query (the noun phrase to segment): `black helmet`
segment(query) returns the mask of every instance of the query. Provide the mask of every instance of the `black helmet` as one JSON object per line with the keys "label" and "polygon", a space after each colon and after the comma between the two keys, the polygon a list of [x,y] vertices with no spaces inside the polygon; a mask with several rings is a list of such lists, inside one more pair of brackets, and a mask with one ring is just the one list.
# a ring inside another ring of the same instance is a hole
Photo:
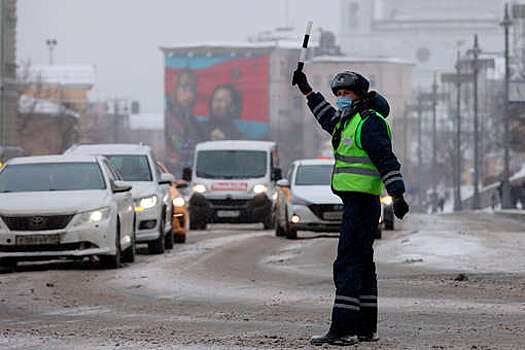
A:
{"label": "black helmet", "polygon": [[336,74],[331,83],[331,88],[334,94],[335,95],[338,90],[343,89],[349,90],[359,95],[364,96],[367,94],[369,88],[369,84],[368,80],[358,73],[353,72],[349,71],[347,71]]}

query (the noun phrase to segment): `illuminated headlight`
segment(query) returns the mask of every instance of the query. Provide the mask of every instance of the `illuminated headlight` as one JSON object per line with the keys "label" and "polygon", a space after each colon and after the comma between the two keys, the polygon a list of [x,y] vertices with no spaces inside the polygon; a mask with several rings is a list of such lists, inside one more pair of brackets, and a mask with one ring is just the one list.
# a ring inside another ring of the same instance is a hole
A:
{"label": "illuminated headlight", "polygon": [[152,195],[152,196],[145,197],[135,201],[135,210],[136,212],[145,210],[153,207],[157,204],[157,200],[158,200],[156,195]]}
{"label": "illuminated headlight", "polygon": [[392,197],[388,195],[386,196],[385,196],[381,198],[381,202],[386,205],[391,205],[393,201]]}
{"label": "illuminated headlight", "polygon": [[178,198],[173,199],[173,206],[178,207],[183,207],[185,205],[185,201],[184,198],[180,197],[176,197]]}
{"label": "illuminated headlight", "polygon": [[76,221],[77,226],[78,225],[88,223],[97,223],[105,220],[109,218],[110,214],[110,209],[111,208],[107,207],[106,208],[102,208],[90,211],[78,213],[77,215],[78,217]]}
{"label": "illuminated headlight", "polygon": [[267,186],[260,184],[258,184],[253,187],[253,191],[255,194],[259,194],[267,192],[268,189]]}
{"label": "illuminated headlight", "polygon": [[201,184],[197,184],[192,187],[192,189],[193,191],[199,193],[203,193],[207,191],[205,190],[207,190],[205,185]]}
{"label": "illuminated headlight", "polygon": [[291,222],[295,224],[299,223],[300,222],[300,218],[297,214],[293,214],[291,218]]}

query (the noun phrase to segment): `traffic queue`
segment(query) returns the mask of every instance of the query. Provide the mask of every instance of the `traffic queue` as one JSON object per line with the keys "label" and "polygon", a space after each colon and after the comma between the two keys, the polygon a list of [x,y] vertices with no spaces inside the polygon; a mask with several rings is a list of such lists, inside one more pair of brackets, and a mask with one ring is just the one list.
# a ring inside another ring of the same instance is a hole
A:
{"label": "traffic queue", "polygon": [[[188,229],[204,230],[211,223],[262,223],[263,229],[275,229],[275,235],[295,240],[298,231],[334,232],[339,230],[342,217],[342,201],[330,191],[330,179],[335,160],[328,158],[298,160],[291,163],[284,178],[278,164],[278,148],[274,141],[205,141],[196,146],[194,167],[183,170],[183,179],[175,179],[163,163],[156,160],[150,147],[142,144],[118,144],[74,145],[61,155],[22,157],[13,158],[3,165],[0,172],[0,265],[13,268],[20,261],[48,260],[59,258],[79,259],[92,256],[107,268],[118,268],[121,262],[134,262],[137,244],[146,244],[149,254],[161,254],[173,248],[174,243],[185,243]],[[393,229],[392,198],[384,195],[382,201],[382,214],[378,224],[376,238],[381,238],[382,229]]]}
{"label": "traffic queue", "polygon": [[108,144],[73,146],[62,155],[19,157],[8,160],[0,170],[0,267],[14,268],[19,261],[53,260],[59,258],[81,259],[93,256],[106,268],[119,268],[122,262],[135,262],[136,244],[146,243],[150,254],[161,254],[173,248],[174,242],[185,243],[189,217],[185,200],[178,190],[187,186],[185,181],[175,179],[162,164],[156,162],[150,147],[144,145]]}

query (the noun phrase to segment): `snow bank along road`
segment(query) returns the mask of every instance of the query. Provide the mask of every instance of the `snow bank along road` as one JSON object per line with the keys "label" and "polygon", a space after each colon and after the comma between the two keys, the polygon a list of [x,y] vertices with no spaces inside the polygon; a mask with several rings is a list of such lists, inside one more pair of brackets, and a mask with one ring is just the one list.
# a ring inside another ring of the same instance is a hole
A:
{"label": "snow bank along road", "polygon": [[[275,237],[271,231],[264,231],[257,225],[212,225],[208,231],[191,231],[188,243],[163,256],[140,255],[137,263],[118,270],[103,270],[88,262],[63,262],[21,265],[15,273],[0,274],[0,349],[288,349],[309,348],[309,335],[325,331],[329,323],[332,296],[331,265],[336,250],[337,236],[301,232],[298,240],[292,241]],[[525,253],[525,224],[481,213],[427,216],[412,215],[396,232],[384,231],[384,239],[375,244],[380,288],[379,343],[358,345],[363,349],[525,349]]]}

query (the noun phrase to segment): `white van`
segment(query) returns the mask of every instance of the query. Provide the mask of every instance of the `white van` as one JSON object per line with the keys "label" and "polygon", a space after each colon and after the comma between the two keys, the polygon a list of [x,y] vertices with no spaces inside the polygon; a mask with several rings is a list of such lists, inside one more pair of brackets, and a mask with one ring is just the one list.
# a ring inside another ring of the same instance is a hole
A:
{"label": "white van", "polygon": [[211,141],[201,143],[196,146],[194,162],[191,172],[192,193],[189,201],[190,221],[190,229],[205,229],[208,223],[250,223],[263,222],[265,229],[273,228],[276,193],[275,183],[281,178],[281,170],[278,166],[278,157],[277,146],[274,142],[258,141]]}

